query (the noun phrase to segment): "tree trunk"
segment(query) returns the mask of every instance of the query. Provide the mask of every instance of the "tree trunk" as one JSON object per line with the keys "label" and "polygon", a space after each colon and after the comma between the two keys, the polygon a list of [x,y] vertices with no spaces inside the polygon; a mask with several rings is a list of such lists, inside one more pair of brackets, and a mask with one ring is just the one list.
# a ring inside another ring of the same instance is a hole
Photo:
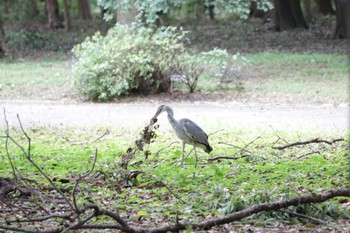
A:
{"label": "tree trunk", "polygon": [[328,15],[329,14],[334,15],[335,13],[334,9],[333,9],[331,0],[317,0],[316,3],[317,3],[319,12],[324,15]]}
{"label": "tree trunk", "polygon": [[[122,8],[121,10],[118,6],[117,15],[117,22],[121,24],[131,24],[134,20],[137,14],[137,9],[136,9],[134,0],[130,0],[132,1],[129,1],[131,5],[129,10],[128,11],[124,11]],[[122,4],[124,0],[117,0],[119,6],[120,5]]]}
{"label": "tree trunk", "polygon": [[58,1],[56,0],[46,0],[46,7],[48,18],[48,24],[49,28],[53,29],[58,28],[60,27],[59,18],[59,12]]}
{"label": "tree trunk", "polygon": [[6,57],[5,56],[5,52],[3,48],[3,43],[5,39],[5,32],[3,28],[3,22],[1,14],[0,16],[0,58]]}
{"label": "tree trunk", "polygon": [[100,8],[100,15],[101,19],[104,19],[105,13],[108,11],[102,7],[98,7]]}
{"label": "tree trunk", "polygon": [[275,26],[277,31],[290,30],[288,29],[300,28],[307,29],[308,27],[304,18],[301,8],[300,1],[298,0],[275,0],[275,21],[276,25]]}
{"label": "tree trunk", "polygon": [[92,18],[91,12],[90,10],[90,6],[88,0],[78,0],[78,15],[79,19],[84,20],[91,20]]}
{"label": "tree trunk", "polygon": [[215,19],[215,15],[214,8],[215,8],[214,3],[215,0],[210,0],[209,3],[208,9],[209,11],[210,20],[214,20]]}
{"label": "tree trunk", "polygon": [[311,4],[312,2],[309,0],[304,0],[303,3],[304,10],[305,16],[308,21],[312,20],[313,16]]}
{"label": "tree trunk", "polygon": [[67,1],[68,0],[63,0],[64,12],[64,27],[66,31],[70,31],[71,27],[71,23],[69,13],[69,7]]}
{"label": "tree trunk", "polygon": [[205,11],[206,5],[205,7],[204,1],[200,0],[197,0],[196,5],[196,19],[200,21],[202,21],[205,16]]}
{"label": "tree trunk", "polygon": [[334,38],[340,38],[338,39],[344,38],[349,39],[350,37],[350,0],[335,0],[336,10],[336,28],[334,36]]}

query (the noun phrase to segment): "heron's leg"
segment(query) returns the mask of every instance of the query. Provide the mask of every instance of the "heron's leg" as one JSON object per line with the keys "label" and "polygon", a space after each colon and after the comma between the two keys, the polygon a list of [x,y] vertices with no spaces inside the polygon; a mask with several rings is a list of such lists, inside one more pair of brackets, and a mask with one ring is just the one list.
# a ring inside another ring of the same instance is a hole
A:
{"label": "heron's leg", "polygon": [[195,167],[197,167],[198,159],[198,157],[196,151],[196,147],[194,145],[194,149],[196,160]]}
{"label": "heron's leg", "polygon": [[186,142],[182,141],[182,158],[181,165],[182,165],[184,161],[185,151],[185,143]]}

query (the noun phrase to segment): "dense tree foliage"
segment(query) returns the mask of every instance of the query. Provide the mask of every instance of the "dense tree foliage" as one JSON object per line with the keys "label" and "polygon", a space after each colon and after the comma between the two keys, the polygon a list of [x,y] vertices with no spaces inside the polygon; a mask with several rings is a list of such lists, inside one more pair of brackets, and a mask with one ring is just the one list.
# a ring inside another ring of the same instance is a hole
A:
{"label": "dense tree foliage", "polygon": [[[78,20],[89,20],[93,18],[103,18],[107,20],[115,20],[120,23],[127,24],[136,21],[143,25],[155,27],[162,25],[171,25],[174,19],[189,17],[198,21],[206,19],[247,19],[248,17],[263,16],[265,21],[269,18],[275,21],[275,29],[279,31],[288,30],[295,28],[307,28],[311,13],[313,18],[317,18],[321,14],[336,14],[336,28],[334,28],[334,38],[349,38],[350,18],[350,0],[322,1],[316,0],[312,1],[304,0],[287,0],[283,1],[277,0],[258,0],[254,1],[250,0],[175,0],[171,1],[163,0],[81,0],[77,1],[65,0],[0,0],[0,16],[1,20],[0,27],[0,50],[3,57],[5,48],[4,45],[12,36],[8,37],[6,34],[6,25],[16,21],[25,25],[25,30],[32,30],[32,25],[44,25],[54,30],[65,28],[66,32],[70,30],[72,25]],[[25,37],[16,37],[16,43],[25,44],[24,42],[19,42],[20,38],[27,38]],[[36,32],[37,36],[41,37],[40,32]],[[305,11],[307,17],[304,19]]]}

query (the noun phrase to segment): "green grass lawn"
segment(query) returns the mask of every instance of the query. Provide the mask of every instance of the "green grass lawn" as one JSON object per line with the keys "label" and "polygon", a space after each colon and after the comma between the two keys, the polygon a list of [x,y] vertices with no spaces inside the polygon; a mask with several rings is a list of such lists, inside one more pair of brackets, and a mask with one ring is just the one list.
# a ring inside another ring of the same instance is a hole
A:
{"label": "green grass lawn", "polygon": [[[349,101],[349,62],[346,54],[303,54],[281,53],[258,53],[252,54],[241,55],[244,60],[240,59],[233,65],[237,67],[237,75],[230,84],[226,84],[224,89],[228,93],[239,98],[253,100],[269,102],[304,103],[345,103]],[[204,77],[199,83],[199,89],[215,92],[220,89],[214,87],[213,77]]]}
{"label": "green grass lawn", "polygon": [[[278,137],[272,132],[260,135],[250,132],[219,132],[210,138],[214,150],[210,158],[221,156],[242,157],[234,160],[222,159],[207,161],[208,155],[198,150],[200,161],[196,169],[194,154],[188,155],[183,166],[179,165],[181,159],[180,144],[176,144],[163,150],[173,139],[173,135],[164,134],[147,148],[151,154],[146,158],[141,151],[130,161],[127,171],[121,168],[121,162],[124,153],[137,137],[138,132],[114,129],[99,141],[89,144],[79,143],[90,141],[103,133],[105,129],[71,129],[61,130],[52,128],[48,129],[39,128],[27,131],[32,140],[31,159],[53,179],[55,184],[70,195],[72,189],[78,176],[89,170],[93,164],[95,149],[98,148],[96,167],[90,177],[81,183],[77,196],[79,204],[95,203],[112,210],[117,210],[129,221],[137,221],[139,225],[154,223],[162,224],[175,218],[178,212],[181,219],[196,221],[225,215],[245,208],[253,204],[278,200],[340,187],[348,187],[349,182],[348,157],[348,135],[342,135],[346,140],[332,145],[322,144],[311,144],[283,150],[272,149],[272,145],[281,145],[287,142],[280,141],[275,144]],[[349,217],[344,204],[339,203],[339,198],[320,204],[305,205],[288,208],[288,210],[315,217],[336,225],[340,219]],[[257,224],[269,220],[269,226],[276,227],[286,224],[301,224],[310,223],[306,228],[314,228],[312,220],[299,218],[277,211],[255,215],[251,218],[242,220],[242,223]],[[23,156],[20,150],[10,143],[10,154],[17,173],[36,181],[37,188],[44,188],[50,185],[43,177]],[[310,133],[301,134],[296,132],[279,132],[279,136],[289,143],[319,137]],[[0,169],[3,177],[12,177],[12,170],[4,149],[0,151]],[[133,170],[142,171],[138,176],[125,182],[123,174]],[[26,148],[26,141],[19,131],[14,129],[11,133]],[[324,135],[324,139],[332,139],[336,135]],[[0,143],[3,149],[5,142],[3,138]],[[187,147],[187,153],[191,148]]]}
{"label": "green grass lawn", "polygon": [[[348,102],[349,76],[349,62],[346,54],[303,54],[281,53],[257,53],[241,55],[242,59],[237,60],[233,65],[238,71],[231,84],[219,85],[219,78],[206,75],[200,78],[197,90],[202,92],[215,94],[222,93],[228,97],[243,101],[255,101],[297,103],[327,103],[336,104]],[[71,60],[59,58],[53,59],[42,58],[37,60],[29,61],[25,60],[6,62],[0,62],[0,99],[43,99],[58,100],[74,96],[76,92],[73,87],[74,79],[71,73]],[[182,91],[187,91],[185,86],[177,85]]]}
{"label": "green grass lawn", "polygon": [[41,59],[32,61],[26,60],[0,62],[0,68],[1,72],[0,77],[0,99],[41,99],[58,100],[62,98],[66,95],[71,95],[71,90],[73,79],[71,73],[70,62],[69,60],[55,59]]}

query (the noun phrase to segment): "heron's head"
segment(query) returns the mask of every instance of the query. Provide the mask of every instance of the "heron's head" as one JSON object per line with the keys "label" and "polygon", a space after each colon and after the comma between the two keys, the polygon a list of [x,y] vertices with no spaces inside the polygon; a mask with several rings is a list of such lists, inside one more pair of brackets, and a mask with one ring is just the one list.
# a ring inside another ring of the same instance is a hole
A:
{"label": "heron's head", "polygon": [[166,111],[167,106],[165,105],[160,105],[158,108],[156,113],[153,118],[157,118],[162,112]]}
{"label": "heron's head", "polygon": [[160,105],[157,110],[156,114],[154,116],[151,120],[150,123],[153,124],[157,121],[157,117],[162,113],[165,111],[173,113],[172,112],[172,111],[170,107],[165,105]]}

